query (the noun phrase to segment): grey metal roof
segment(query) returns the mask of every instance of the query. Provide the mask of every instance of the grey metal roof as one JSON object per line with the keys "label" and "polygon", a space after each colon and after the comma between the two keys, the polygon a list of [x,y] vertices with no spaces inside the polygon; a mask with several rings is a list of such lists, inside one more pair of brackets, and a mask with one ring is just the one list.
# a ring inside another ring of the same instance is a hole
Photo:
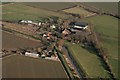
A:
{"label": "grey metal roof", "polygon": [[75,25],[79,26],[84,27],[88,25],[88,23],[82,22],[75,22]]}

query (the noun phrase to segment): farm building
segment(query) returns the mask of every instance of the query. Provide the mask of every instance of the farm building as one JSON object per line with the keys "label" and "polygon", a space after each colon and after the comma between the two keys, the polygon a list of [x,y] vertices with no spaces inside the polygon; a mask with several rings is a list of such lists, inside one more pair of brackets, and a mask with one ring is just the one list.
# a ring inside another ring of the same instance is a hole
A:
{"label": "farm building", "polygon": [[34,22],[30,20],[19,20],[18,23],[27,24],[29,25],[30,24],[38,26],[40,26],[45,23],[39,22]]}
{"label": "farm building", "polygon": [[27,52],[25,52],[25,56],[33,57],[38,58],[39,56],[39,54]]}
{"label": "farm building", "polygon": [[62,34],[66,35],[70,34],[70,31],[68,29],[64,29],[62,33]]}
{"label": "farm building", "polygon": [[19,20],[19,23],[25,23],[32,24],[34,22],[30,20]]}
{"label": "farm building", "polygon": [[51,29],[55,29],[57,27],[55,25],[51,25],[50,27]]}
{"label": "farm building", "polygon": [[3,62],[2,65],[2,78],[67,78],[67,76],[62,66],[59,62],[48,60],[43,59],[39,58],[37,58],[27,57],[22,55],[14,54],[15,55],[6,56],[8,57],[3,57],[2,62]]}
{"label": "farm building", "polygon": [[84,22],[73,22],[68,25],[72,26],[73,29],[84,30],[88,28],[88,24]]}

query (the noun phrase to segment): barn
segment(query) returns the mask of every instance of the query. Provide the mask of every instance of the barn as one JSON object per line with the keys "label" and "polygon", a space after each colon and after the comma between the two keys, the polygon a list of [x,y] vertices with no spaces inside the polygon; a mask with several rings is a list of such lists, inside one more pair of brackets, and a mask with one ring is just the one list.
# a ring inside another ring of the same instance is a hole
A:
{"label": "barn", "polygon": [[73,26],[71,28],[79,30],[84,30],[88,28],[88,23],[82,22],[72,22],[68,25]]}

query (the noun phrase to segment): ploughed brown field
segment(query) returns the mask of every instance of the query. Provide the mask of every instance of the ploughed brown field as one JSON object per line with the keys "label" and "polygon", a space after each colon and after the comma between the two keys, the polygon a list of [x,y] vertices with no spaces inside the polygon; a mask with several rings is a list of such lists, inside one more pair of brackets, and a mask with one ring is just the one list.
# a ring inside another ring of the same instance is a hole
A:
{"label": "ploughed brown field", "polygon": [[[9,55],[2,58],[2,72],[3,78],[58,78],[67,79],[67,76],[64,69],[59,61],[53,61],[40,58],[36,58],[28,57],[23,55],[15,54],[11,54],[13,55]],[[41,43],[41,42],[33,40],[32,40],[16,35],[3,31],[2,34],[2,48],[7,49],[21,48],[28,47],[37,47],[42,44]]]}
{"label": "ploughed brown field", "polygon": [[61,64],[59,63],[61,62],[47,60],[39,58],[33,58],[21,55],[15,54],[17,55],[12,55],[4,57],[2,61],[2,74],[3,76],[1,77],[6,78],[61,78],[66,79],[67,77],[67,76]]}
{"label": "ploughed brown field", "polygon": [[5,49],[19,48],[32,48],[39,47],[41,44],[41,42],[29,39],[22,37],[21,37],[17,35],[16,35],[3,31],[2,34],[2,48]]}

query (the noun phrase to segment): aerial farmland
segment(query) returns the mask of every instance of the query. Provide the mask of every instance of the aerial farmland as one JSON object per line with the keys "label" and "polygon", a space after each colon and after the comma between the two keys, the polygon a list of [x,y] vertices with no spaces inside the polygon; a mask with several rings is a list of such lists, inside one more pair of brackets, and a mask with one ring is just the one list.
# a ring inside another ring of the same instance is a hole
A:
{"label": "aerial farmland", "polygon": [[[96,2],[92,3],[86,2],[48,2],[13,2],[9,3],[2,3],[2,19],[0,22],[2,34],[2,48],[1,52],[3,61],[3,77],[6,78],[49,78],[54,79],[77,80],[82,80],[86,79],[87,80],[91,79],[106,80],[119,80],[120,78],[118,69],[120,65],[119,54],[118,50],[119,50],[118,40],[119,36],[118,25],[120,19],[120,15],[118,13],[118,3],[112,3]],[[14,68],[14,70],[11,74],[11,72]]]}

